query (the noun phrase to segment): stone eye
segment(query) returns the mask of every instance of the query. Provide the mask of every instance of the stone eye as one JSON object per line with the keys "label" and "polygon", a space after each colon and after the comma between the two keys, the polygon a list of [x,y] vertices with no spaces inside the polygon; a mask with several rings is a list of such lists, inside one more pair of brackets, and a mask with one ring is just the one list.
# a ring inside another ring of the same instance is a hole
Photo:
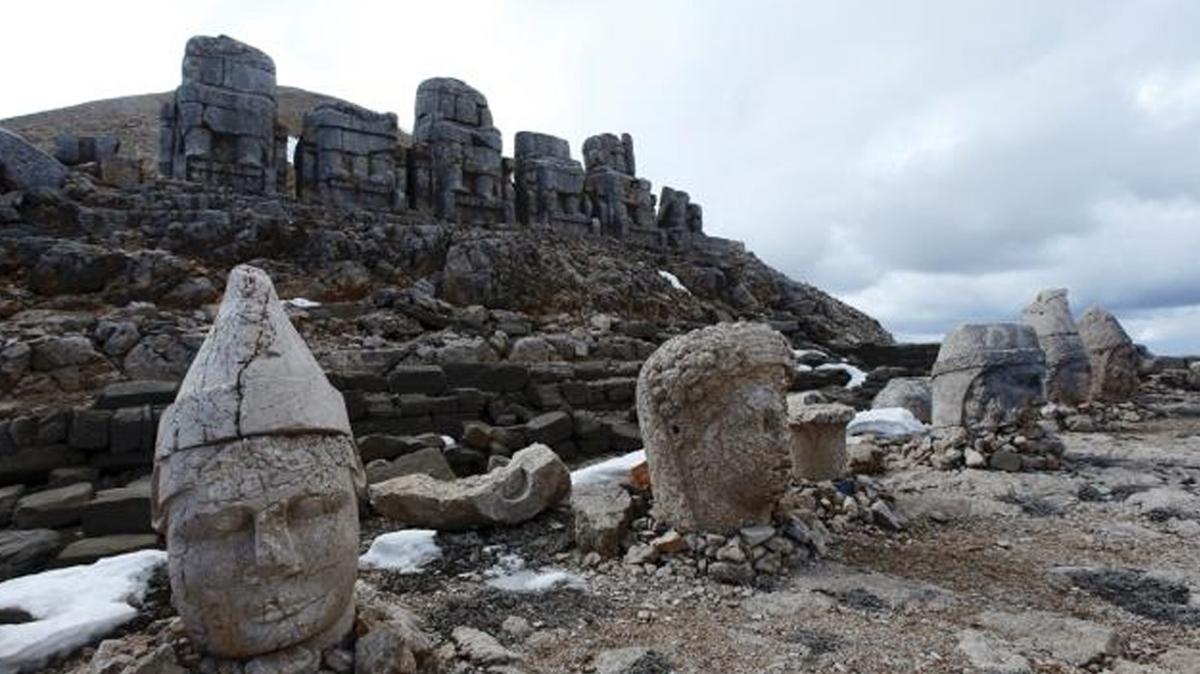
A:
{"label": "stone eye", "polygon": [[250,514],[244,509],[234,507],[201,516],[185,525],[187,530],[195,535],[203,537],[219,537],[249,529],[251,524]]}

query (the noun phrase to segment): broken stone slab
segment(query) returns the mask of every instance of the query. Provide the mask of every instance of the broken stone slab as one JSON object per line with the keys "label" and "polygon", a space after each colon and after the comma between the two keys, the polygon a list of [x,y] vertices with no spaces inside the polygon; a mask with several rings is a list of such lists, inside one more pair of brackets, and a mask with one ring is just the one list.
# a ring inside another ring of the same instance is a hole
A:
{"label": "broken stone slab", "polygon": [[82,514],[82,528],[87,536],[101,536],[121,534],[146,534],[153,533],[151,522],[151,486],[148,481],[134,482],[128,486],[98,491],[93,500],[85,505]]}
{"label": "broken stone slab", "polygon": [[965,324],[947,336],[941,346],[932,372],[932,426],[938,427],[986,425],[995,426],[1015,421],[1019,412],[1040,405],[1043,399],[1043,381],[1045,370],[1045,358],[1033,328],[1027,325],[1012,323]]}
{"label": "broken stone slab", "polygon": [[0,526],[6,526],[11,522],[11,518],[16,505],[25,492],[26,488],[24,485],[18,484],[5,487],[0,487]]}
{"label": "broken stone slab", "polygon": [[58,554],[52,565],[56,567],[60,567],[89,564],[101,558],[147,549],[159,548],[159,540],[156,534],[150,534],[119,534],[79,539],[69,544]]}
{"label": "broken stone slab", "polygon": [[1046,359],[1045,391],[1048,401],[1071,405],[1075,405],[1087,400],[1089,393],[1091,366],[1087,350],[1071,314],[1066,289],[1047,289],[1039,292],[1036,298],[1023,312],[1022,321],[1034,328]]}
{"label": "broken stone slab", "polygon": [[365,466],[368,484],[375,484],[406,475],[421,474],[440,480],[449,481],[457,478],[441,449],[432,447],[427,447],[391,460],[376,460]]}
{"label": "broken stone slab", "polygon": [[573,433],[574,425],[570,415],[565,412],[556,411],[546,413],[530,419],[525,425],[526,438],[531,442],[553,445],[570,439]]}
{"label": "broken stone slab", "polygon": [[793,478],[816,481],[839,479],[845,474],[847,461],[846,438],[846,427],[855,414],[854,409],[846,405],[835,404],[796,405],[788,404],[788,423],[791,433],[789,448],[791,460],[791,474]]}
{"label": "broken stone slab", "polygon": [[931,423],[932,407],[932,395],[930,377],[897,377],[889,380],[882,390],[876,395],[871,404],[872,409],[899,408],[907,409],[921,422],[927,424]]}
{"label": "broken stone slab", "polygon": [[979,613],[972,618],[972,623],[989,631],[1012,644],[1017,652],[1031,655],[1046,654],[1055,659],[1077,667],[1082,667],[1119,652],[1120,641],[1115,630],[1104,625],[1067,616],[1043,611],[1029,610],[1019,613],[992,610]]}
{"label": "broken stone slab", "polygon": [[1012,646],[990,634],[973,629],[966,629],[959,632],[957,647],[966,657],[970,663],[976,670],[993,674],[1026,674],[1032,671],[1029,660],[1013,650]]}
{"label": "broken stone slab", "polygon": [[[65,183],[69,172],[66,166],[35,147],[20,136],[4,128],[0,128],[0,180],[8,189],[26,191],[38,188],[48,188],[57,189]],[[0,188],[1,193],[9,190]]]}
{"label": "broken stone slab", "polygon": [[1089,356],[1091,367],[1091,380],[1090,395],[1093,400],[1108,402],[1122,402],[1128,400],[1137,390],[1139,381],[1138,370],[1140,359],[1135,346],[1117,319],[1109,312],[1098,307],[1091,307],[1081,317],[1078,323],[1078,330]]}
{"label": "broken stone slab", "polygon": [[28,530],[12,530],[0,531],[0,581],[41,570],[48,564],[63,546],[63,537],[59,532],[49,529],[32,529]]}
{"label": "broken stone slab", "polygon": [[371,486],[371,502],[376,511],[387,517],[415,526],[440,530],[461,530],[487,526],[516,524],[528,520],[567,497],[570,491],[570,476],[567,467],[549,447],[538,443],[517,452],[508,465],[488,473],[451,481],[444,481],[420,474],[397,477]]}
{"label": "broken stone slab", "polygon": [[618,483],[579,486],[572,489],[571,504],[573,515],[575,544],[581,554],[594,552],[605,558],[619,557],[622,539],[628,532],[632,514],[632,500],[629,495]]}
{"label": "broken stone slab", "polygon": [[785,485],[788,434],[785,396],[793,367],[792,350],[785,337],[763,324],[721,323],[672,338],[652,354],[641,369],[635,396],[655,497],[655,513],[662,521],[684,533],[699,530],[718,533],[769,522],[774,504]]}
{"label": "broken stone slab", "polygon": [[77,483],[66,486],[33,493],[19,499],[13,514],[13,522],[17,527],[25,529],[65,527],[79,522],[85,505],[94,496],[94,489],[91,483]]}

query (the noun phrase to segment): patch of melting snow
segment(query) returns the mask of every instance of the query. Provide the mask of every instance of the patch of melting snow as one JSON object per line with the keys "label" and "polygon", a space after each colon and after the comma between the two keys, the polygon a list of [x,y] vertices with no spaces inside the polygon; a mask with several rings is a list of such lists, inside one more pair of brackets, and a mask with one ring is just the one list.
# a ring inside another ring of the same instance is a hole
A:
{"label": "patch of melting snow", "polygon": [[289,305],[296,308],[303,309],[313,308],[321,306],[321,303],[301,297],[293,298],[292,299],[284,300],[284,304]]}
{"label": "patch of melting snow", "polygon": [[517,554],[501,554],[496,564],[483,571],[483,575],[488,578],[485,584],[503,591],[521,593],[539,593],[554,589],[587,590],[587,584],[582,578],[564,570],[552,567],[545,567],[535,570],[525,568],[525,560]]}
{"label": "patch of melting snow", "polygon": [[691,294],[689,290],[681,283],[677,276],[665,270],[658,270],[658,275],[665,280],[675,289]]}
{"label": "patch of melting snow", "polygon": [[446,435],[441,435],[441,439],[445,448],[449,448],[456,445],[456,440],[452,436]]}
{"label": "patch of melting snow", "polygon": [[841,369],[849,373],[851,377],[850,381],[844,386],[848,389],[857,388],[861,386],[865,383],[867,377],[867,373],[860,369],[848,363],[828,363],[819,365],[816,369],[823,370]]}
{"label": "patch of melting snow", "polygon": [[886,437],[905,437],[925,432],[928,428],[921,422],[906,408],[893,407],[876,409],[858,412],[847,426],[847,434],[851,436],[870,434]]}
{"label": "patch of melting snow", "polygon": [[630,453],[581,468],[572,472],[571,477],[572,486],[603,484],[627,479],[632,468],[646,460],[644,450],[638,450]]}
{"label": "patch of melting snow", "polygon": [[411,529],[381,534],[373,540],[367,552],[359,558],[359,567],[366,569],[384,569],[397,571],[403,574],[420,573],[427,564],[442,557],[442,551],[435,541],[436,530]]}
{"label": "patch of melting snow", "polygon": [[0,609],[21,609],[33,617],[34,621],[0,626],[0,672],[8,674],[40,668],[51,658],[68,653],[106,635],[138,615],[137,605],[143,600],[150,580],[157,569],[166,563],[168,554],[159,550],[145,550],[101,559],[89,565],[52,570],[16,578],[0,583]]}

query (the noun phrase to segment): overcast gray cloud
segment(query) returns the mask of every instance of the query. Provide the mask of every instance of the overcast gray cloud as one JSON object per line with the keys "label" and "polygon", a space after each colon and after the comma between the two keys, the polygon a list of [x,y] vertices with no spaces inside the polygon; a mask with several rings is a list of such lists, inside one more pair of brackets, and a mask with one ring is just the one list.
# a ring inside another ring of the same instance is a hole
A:
{"label": "overcast gray cloud", "polygon": [[577,156],[583,137],[603,130],[634,133],[640,173],[654,182],[688,190],[704,207],[710,232],[738,239],[794,277],[822,286],[883,320],[899,336],[935,338],[961,321],[1011,319],[1041,286],[1069,286],[1077,310],[1096,302],[1114,309],[1135,336],[1163,352],[1200,351],[1200,43],[1200,4],[1192,2],[732,2],[675,2],[369,3],[250,2],[22,4],[6,10],[23,28],[0,45],[0,60],[27,66],[6,69],[0,118],[102,97],[175,87],[183,43],[189,34],[225,32],[267,50],[276,60],[280,82],[340,96],[410,119],[417,82],[434,74],[458,76],[484,91],[508,140],[520,129],[540,130],[570,138]]}

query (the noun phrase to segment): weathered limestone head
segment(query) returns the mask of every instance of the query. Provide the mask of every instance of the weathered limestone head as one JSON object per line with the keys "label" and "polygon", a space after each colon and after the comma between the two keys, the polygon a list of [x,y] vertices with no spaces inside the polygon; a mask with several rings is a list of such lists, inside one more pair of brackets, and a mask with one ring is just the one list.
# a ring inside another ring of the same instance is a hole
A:
{"label": "weathered limestone head", "polygon": [[1091,307],[1082,315],[1078,324],[1080,335],[1090,358],[1092,373],[1090,393],[1094,400],[1109,402],[1119,402],[1127,400],[1136,392],[1138,385],[1138,369],[1139,357],[1135,346],[1117,319],[1109,312],[1097,307]]}
{"label": "weathered limestone head", "polygon": [[1045,359],[1034,330],[1028,325],[1009,323],[963,325],[947,336],[942,344],[932,372],[932,421],[934,427],[965,426],[980,424],[995,426],[1014,421],[1021,410],[1042,403]]}
{"label": "weathered limestone head", "polygon": [[1046,395],[1049,400],[1069,404],[1077,404],[1087,400],[1091,373],[1091,367],[1087,352],[1071,314],[1066,289],[1049,289],[1040,291],[1036,298],[1022,313],[1023,322],[1033,327],[1046,358]]}
{"label": "weathered limestone head", "polygon": [[358,539],[357,501],[365,487],[365,477],[352,437],[342,396],[330,385],[307,346],[287,318],[267,274],[245,264],[231,271],[217,318],[186,375],[174,404],[165,410],[159,427],[152,484],[152,523],[167,539],[173,600],[186,629],[201,649],[223,658],[249,658],[299,646],[318,649],[342,639],[353,621]]}
{"label": "weathered limestone head", "polygon": [[669,340],[647,359],[638,377],[637,406],[654,493],[656,515],[679,530],[727,531],[747,525],[769,521],[773,505],[785,485],[789,437],[785,396],[793,366],[792,350],[784,337],[765,325],[741,323],[710,326]]}

